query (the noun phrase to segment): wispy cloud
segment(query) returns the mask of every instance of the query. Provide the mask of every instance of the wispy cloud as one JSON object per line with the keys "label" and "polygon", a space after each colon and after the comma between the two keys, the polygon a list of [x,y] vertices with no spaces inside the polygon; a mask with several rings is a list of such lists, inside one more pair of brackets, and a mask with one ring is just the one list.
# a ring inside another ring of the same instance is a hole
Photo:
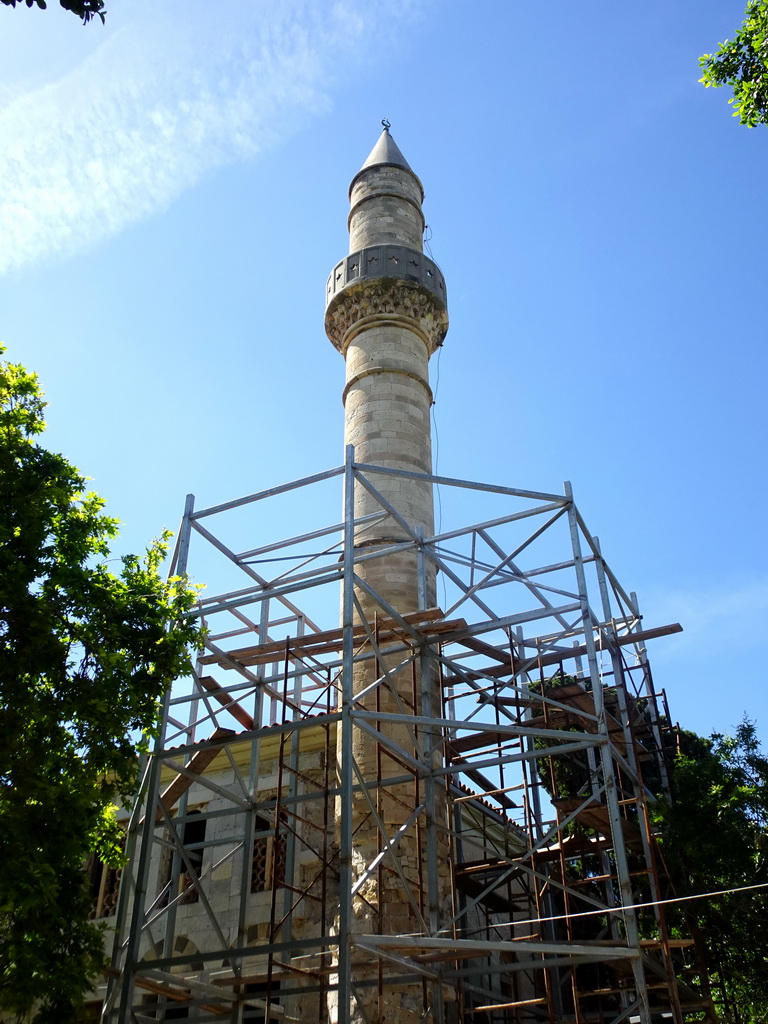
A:
{"label": "wispy cloud", "polygon": [[762,733],[768,720],[768,706],[757,667],[761,664],[768,618],[768,578],[757,573],[747,577],[728,575],[697,585],[683,585],[644,594],[642,602],[646,624],[652,626],[678,621],[685,632],[651,642],[649,649],[657,691],[664,689],[669,696],[672,717],[686,727],[706,736],[713,731],[732,732],[744,714],[757,721]]}
{"label": "wispy cloud", "polygon": [[723,578],[700,587],[684,587],[667,590],[656,594],[646,594],[645,607],[654,623],[679,621],[684,627],[683,636],[675,639],[674,647],[684,656],[688,656],[687,648],[705,642],[709,650],[716,646],[730,646],[737,642],[742,649],[764,642],[768,617],[768,579],[760,576],[747,579]]}
{"label": "wispy cloud", "polygon": [[338,67],[356,64],[366,44],[386,28],[389,32],[407,6],[384,0],[375,4],[352,0],[340,3],[293,0],[229,0],[225,6],[205,0],[156,0],[136,5],[141,16],[110,37],[82,63],[59,80],[13,100],[0,111],[0,182],[0,274],[44,258],[79,251],[168,205],[182,191],[219,166],[236,159],[256,156],[299,128],[306,119],[327,110]]}

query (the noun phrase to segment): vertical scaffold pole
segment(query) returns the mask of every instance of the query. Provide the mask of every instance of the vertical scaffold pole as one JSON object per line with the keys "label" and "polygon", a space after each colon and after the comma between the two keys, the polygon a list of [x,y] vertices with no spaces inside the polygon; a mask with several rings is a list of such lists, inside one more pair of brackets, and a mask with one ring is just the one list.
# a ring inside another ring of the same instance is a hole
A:
{"label": "vertical scaffold pole", "polygon": [[342,662],[341,685],[341,758],[338,767],[340,791],[339,852],[338,997],[338,1024],[349,1024],[350,1014],[351,980],[352,852],[352,790],[353,768],[352,757],[353,711],[354,603],[354,567],[355,563],[354,510],[354,446],[348,445],[345,452],[344,493],[344,537],[342,597]]}
{"label": "vertical scaffold pole", "polygon": [[[605,711],[594,633],[594,617],[589,604],[587,584],[581,545],[579,523],[570,482],[565,482],[564,492],[569,501],[567,510],[574,566],[581,608],[583,632],[598,724],[597,728],[605,793],[605,801],[609,819],[621,900],[623,908],[630,908],[634,903],[629,868],[621,823],[609,732]],[[626,939],[634,977],[639,1015],[639,1024],[651,1024],[650,1012],[635,910],[625,909],[623,915],[626,931]]]}
{"label": "vertical scaffold pole", "polygon": [[[154,811],[160,787],[161,755],[165,741],[171,694],[170,687],[163,697],[160,715],[161,722],[149,764],[143,823],[136,812],[131,816],[136,828],[127,839],[127,851],[133,863],[132,853],[139,845],[139,859],[133,884],[122,885],[119,898],[112,966],[118,973],[107,994],[102,1013],[102,1021],[116,1020],[116,1024],[129,1024],[132,1014],[135,969],[138,961],[144,922],[144,913],[155,823]],[[170,576],[184,576],[187,569],[195,496],[188,493],[177,543],[170,566]],[[131,899],[129,932],[125,946],[121,946],[121,938]],[[112,1015],[117,1002],[117,1018]]]}
{"label": "vertical scaffold pole", "polygon": [[[440,928],[440,910],[438,818],[439,814],[435,770],[442,766],[442,746],[440,728],[427,723],[422,729],[423,745],[427,771],[424,780],[424,792],[426,808],[426,846],[428,923],[431,937],[438,936]],[[420,713],[427,722],[436,717],[443,718],[443,710],[436,691],[439,681],[436,660],[428,646],[423,644],[419,660],[420,671],[421,706]],[[423,526],[416,529],[420,541],[417,553],[418,592],[419,610],[425,610],[427,602],[427,570]],[[431,1020],[436,1024],[443,1024],[445,1013],[441,979],[437,979],[431,986],[432,1013]]]}

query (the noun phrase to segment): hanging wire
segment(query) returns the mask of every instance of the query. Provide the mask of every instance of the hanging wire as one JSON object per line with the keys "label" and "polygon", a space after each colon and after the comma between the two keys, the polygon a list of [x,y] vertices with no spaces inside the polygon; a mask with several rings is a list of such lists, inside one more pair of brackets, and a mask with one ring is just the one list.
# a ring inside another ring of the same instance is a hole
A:
{"label": "hanging wire", "polygon": [[[434,439],[434,475],[439,475],[438,469],[439,465],[439,434],[436,413],[436,406],[440,380],[440,369],[442,350],[442,344],[438,347],[435,385],[433,394],[432,411],[432,419]],[[442,499],[440,485],[436,483],[435,488],[437,499],[437,508],[438,512],[436,533],[440,533],[442,529]],[[431,249],[430,242],[432,238],[432,228],[425,223],[423,239],[423,244],[430,258],[434,261],[434,255]],[[447,606],[447,591],[445,575],[441,573],[441,579],[443,595],[443,606]]]}
{"label": "hanging wire", "polygon": [[432,231],[431,227],[427,224],[425,224],[424,233],[423,243],[431,259],[434,261],[434,256],[431,249],[430,242],[432,238]]}
{"label": "hanging wire", "polygon": [[621,913],[631,910],[674,904],[753,890],[768,888],[768,883],[759,883],[746,886],[736,887],[691,895],[643,902],[610,908],[601,908],[593,910],[522,920],[516,920],[492,924],[491,927],[496,928],[512,927],[516,925],[526,925],[559,920],[570,918]]}
{"label": "hanging wire", "polygon": [[[440,380],[440,371],[442,351],[442,346],[440,346],[437,353],[436,376],[432,407],[432,417],[434,440],[434,474],[439,476],[439,433],[436,415],[436,406]],[[442,498],[440,485],[436,483],[435,488],[437,500],[437,508],[438,512],[436,533],[439,534],[442,530]],[[441,579],[443,595],[443,607],[447,606],[447,591],[445,575],[441,573]]]}

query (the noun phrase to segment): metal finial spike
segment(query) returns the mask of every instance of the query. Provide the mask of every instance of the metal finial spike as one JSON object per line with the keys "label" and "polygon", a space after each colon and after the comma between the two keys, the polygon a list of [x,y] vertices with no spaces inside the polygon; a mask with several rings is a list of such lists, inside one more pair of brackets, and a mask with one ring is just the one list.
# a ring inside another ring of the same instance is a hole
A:
{"label": "metal finial spike", "polygon": [[381,120],[382,127],[383,125],[384,130],[388,132],[391,126],[391,122],[387,119],[385,118]]}

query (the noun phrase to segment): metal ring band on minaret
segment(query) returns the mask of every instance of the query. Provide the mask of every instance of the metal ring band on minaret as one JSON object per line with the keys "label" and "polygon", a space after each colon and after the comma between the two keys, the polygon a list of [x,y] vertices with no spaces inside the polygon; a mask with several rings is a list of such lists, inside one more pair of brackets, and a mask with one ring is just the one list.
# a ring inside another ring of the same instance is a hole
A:
{"label": "metal ring band on minaret", "polygon": [[[349,196],[351,200],[352,193],[359,180],[365,177],[371,180],[374,176],[376,171],[386,167],[389,168],[395,168],[400,171],[406,172],[411,177],[418,187],[422,203],[424,199],[424,188],[419,178],[410,167],[405,167],[399,163],[386,162],[378,163],[373,165],[365,166],[354,176],[349,186]],[[402,197],[400,193],[399,198]]]}
{"label": "metal ring band on minaret", "polygon": [[423,386],[427,394],[430,406],[433,404],[434,398],[433,392],[428,382],[421,376],[412,372],[397,367],[385,366],[369,368],[353,376],[346,384],[342,393],[342,404],[345,404],[348,393],[353,386],[363,379],[370,376],[378,374],[398,374],[412,379]]}
{"label": "metal ring band on minaret", "polygon": [[381,279],[404,281],[418,285],[439,300],[443,308],[447,308],[447,300],[445,280],[438,266],[422,253],[404,246],[394,245],[377,245],[364,248],[348,255],[335,267],[328,279],[326,293],[326,309],[338,294],[351,285],[366,281]]}
{"label": "metal ring band on minaret", "polygon": [[358,212],[359,208],[369,202],[385,198],[389,198],[394,199],[401,203],[407,203],[415,210],[421,222],[421,226],[422,234],[426,223],[423,211],[419,203],[402,193],[389,190],[379,190],[369,192],[351,206],[347,222],[348,230],[351,229],[352,219],[354,215]]}

